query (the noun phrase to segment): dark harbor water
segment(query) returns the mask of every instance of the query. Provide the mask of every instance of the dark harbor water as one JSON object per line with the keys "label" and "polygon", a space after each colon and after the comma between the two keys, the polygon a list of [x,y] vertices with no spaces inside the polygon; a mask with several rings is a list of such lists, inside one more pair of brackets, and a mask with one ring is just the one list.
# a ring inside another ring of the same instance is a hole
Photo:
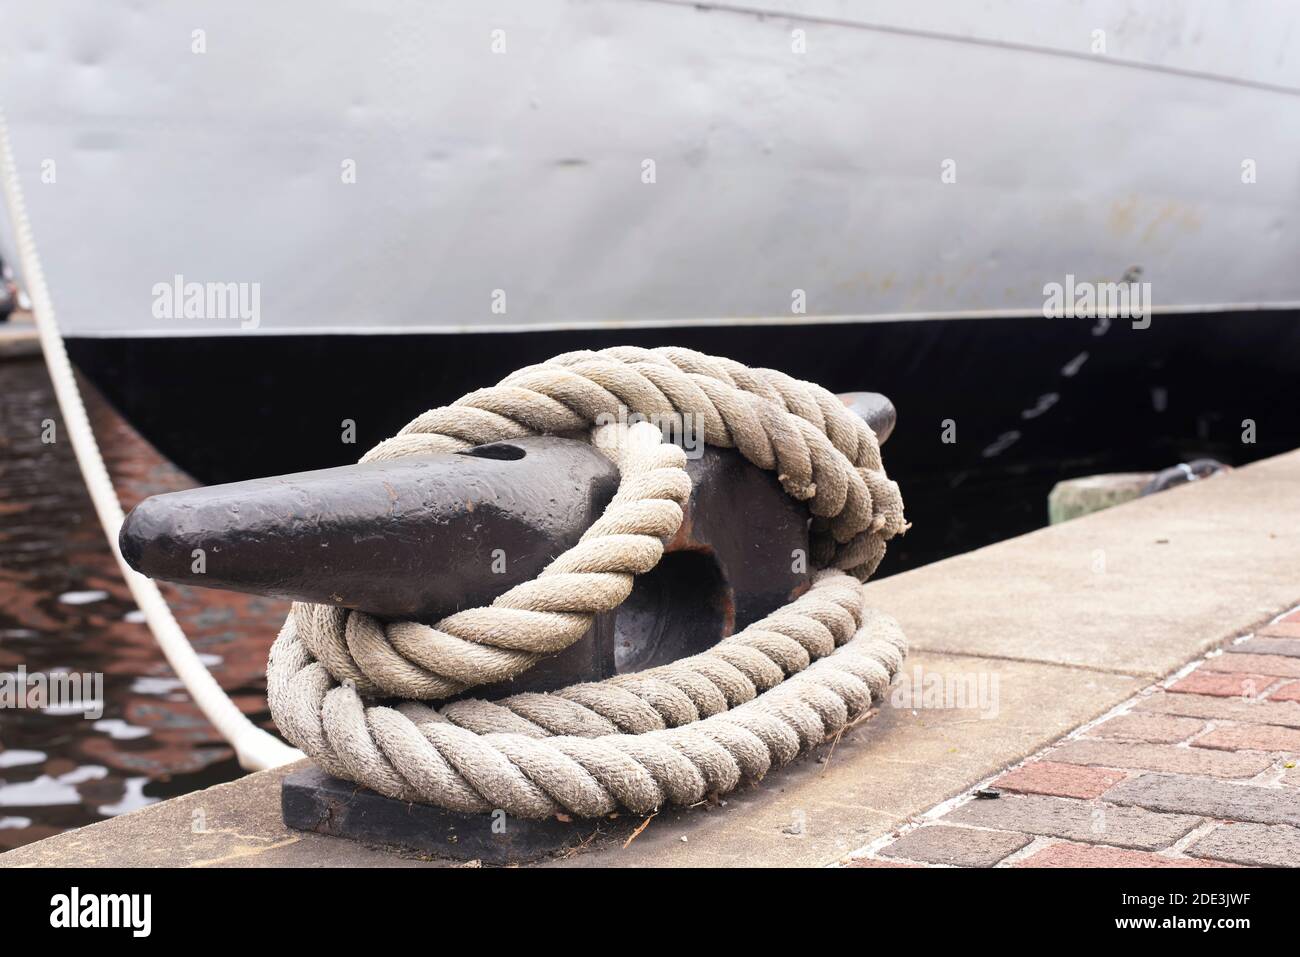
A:
{"label": "dark harbor water", "polygon": [[[61,423],[43,362],[39,358],[0,360],[0,673],[11,691],[25,671],[27,694],[0,709],[0,851],[240,775],[231,751],[207,723],[167,665],[129,595],[106,544]],[[267,723],[262,675],[267,648],[286,606],[277,602],[167,586],[165,596],[216,678],[246,712]],[[92,417],[126,505],[147,494],[189,484],[99,403],[90,400]],[[93,676],[72,706],[54,706],[36,690],[35,676]],[[49,419],[54,421],[56,442],[45,443]]]}

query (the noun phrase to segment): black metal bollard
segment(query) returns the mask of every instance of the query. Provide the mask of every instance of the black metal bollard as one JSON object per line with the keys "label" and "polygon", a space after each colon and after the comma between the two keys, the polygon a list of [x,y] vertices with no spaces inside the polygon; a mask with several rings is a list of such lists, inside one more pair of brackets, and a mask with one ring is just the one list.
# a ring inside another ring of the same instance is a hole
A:
{"label": "black metal bollard", "polygon": [[[534,577],[555,557],[577,542],[615,494],[619,476],[609,460],[583,440],[547,436],[493,443],[454,453],[315,471],[154,496],[133,509],[120,532],[120,549],[131,567],[149,576],[171,581],[365,610],[382,618],[432,622],[457,609],[486,604],[509,587]],[[472,689],[473,695],[490,698],[526,691],[542,691],[644,669],[699,652],[788,602],[808,586],[809,512],[783,492],[774,474],[758,469],[734,451],[707,447],[686,465],[693,484],[682,525],[655,569],[637,577],[631,595],[616,611],[595,616],[592,628],[576,643],[509,682]],[[487,863],[520,863],[590,840],[593,830],[628,831],[637,822],[506,821],[395,801],[309,767],[284,778],[281,815],[290,827]],[[894,427],[893,404],[876,393],[853,393],[840,398],[871,425],[882,443]]]}
{"label": "black metal bollard", "polygon": [[[336,468],[169,493],[148,498],[130,513],[120,533],[121,552],[132,567],[151,578],[364,610],[383,619],[431,622],[459,609],[490,603],[494,596],[537,575],[554,557],[575,544],[615,494],[618,473],[606,457],[583,440],[546,436],[494,443],[452,453]],[[686,465],[694,487],[681,529],[654,570],[638,577],[631,597],[613,613],[599,616],[583,639],[504,686],[477,689],[486,695],[548,689],[659,665],[703,650],[789,601],[807,586],[808,512],[785,495],[773,475],[752,466],[734,451],[707,447]],[[880,395],[855,392],[849,405],[887,434],[893,423],[893,407]]]}

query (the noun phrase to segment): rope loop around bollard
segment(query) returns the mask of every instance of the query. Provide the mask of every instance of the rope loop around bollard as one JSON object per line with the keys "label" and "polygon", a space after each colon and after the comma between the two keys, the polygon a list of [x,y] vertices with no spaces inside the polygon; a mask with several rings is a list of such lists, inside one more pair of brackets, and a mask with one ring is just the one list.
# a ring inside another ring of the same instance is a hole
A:
{"label": "rope loop around bollard", "polygon": [[[620,468],[620,487],[599,520],[536,578],[508,590],[489,606],[457,612],[430,626],[413,622],[385,623],[363,612],[297,602],[271,652],[267,687],[272,714],[282,733],[329,772],[394,797],[472,813],[500,809],[519,817],[600,816],[622,808],[641,813],[730,791],[837,733],[878,701],[901,662],[906,646],[896,623],[864,607],[862,583],[882,559],[886,541],[906,529],[898,488],[883,472],[877,439],[866,424],[820,386],[687,350],[619,348],[566,354],[514,373],[497,385],[425,413],[369,452],[362,461],[450,451],[537,434],[589,434]],[[679,526],[691,488],[682,449],[664,441],[661,429],[638,418],[699,431],[703,443],[737,450],[754,465],[774,471],[787,494],[808,504],[812,517],[812,564],[819,569],[808,592],[706,652],[662,667],[542,694],[519,694],[498,701],[458,700],[435,710],[422,702],[513,677],[582,637],[595,614],[614,610],[630,593],[634,576],[654,568]]]}

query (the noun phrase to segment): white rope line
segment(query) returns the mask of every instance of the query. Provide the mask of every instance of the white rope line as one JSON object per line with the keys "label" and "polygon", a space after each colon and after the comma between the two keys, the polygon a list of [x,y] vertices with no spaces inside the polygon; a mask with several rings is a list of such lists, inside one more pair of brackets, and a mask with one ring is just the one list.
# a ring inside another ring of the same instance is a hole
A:
{"label": "white rope line", "polygon": [[249,771],[279,766],[301,758],[302,754],[252,723],[229,698],[197,655],[153,581],[130,568],[120,553],[118,538],[124,515],[88,419],[58,325],[25,206],[10,140],[6,115],[0,106],[0,176],[44,356],[64,424],[103,531],[126,584],[169,664],[206,717],[234,750],[241,766]]}

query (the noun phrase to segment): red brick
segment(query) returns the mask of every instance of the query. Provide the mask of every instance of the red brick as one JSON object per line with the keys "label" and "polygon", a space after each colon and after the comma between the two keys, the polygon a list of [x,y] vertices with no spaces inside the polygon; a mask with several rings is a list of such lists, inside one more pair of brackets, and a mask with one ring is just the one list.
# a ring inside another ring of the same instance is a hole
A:
{"label": "red brick", "polygon": [[992,786],[1000,789],[1019,792],[1085,799],[1095,798],[1126,776],[1123,772],[1105,769],[1058,763],[1048,760],[1039,760],[1012,771],[995,781]]}
{"label": "red brick", "polygon": [[1271,724],[1300,728],[1300,701],[1275,701],[1263,698],[1232,698],[1214,697],[1191,694],[1154,694],[1135,703],[1135,710],[1160,712],[1174,715],[1219,720],[1227,720],[1255,724]]}
{"label": "red brick", "polygon": [[1263,627],[1256,634],[1267,637],[1290,638],[1300,638],[1300,612],[1295,612],[1280,621]]}
{"label": "red brick", "polygon": [[848,861],[848,866],[855,868],[921,868],[925,865],[916,864],[908,862],[884,860],[869,858],[859,858]]}
{"label": "red brick", "polygon": [[1224,654],[1207,660],[1198,670],[1217,672],[1246,673],[1296,678],[1300,676],[1300,660],[1279,655],[1259,654]]}
{"label": "red brick", "polygon": [[1213,673],[1200,670],[1191,673],[1168,688],[1169,692],[1209,695],[1220,697],[1255,697],[1278,679],[1260,674],[1243,674]]}
{"label": "red brick", "polygon": [[1235,866],[1221,862],[1187,858],[1178,858],[1140,851],[1101,846],[1062,842],[1050,846],[1013,865],[1019,867],[1071,868],[1075,867],[1112,868],[1177,868],[1200,867],[1228,867]]}
{"label": "red brick", "polygon": [[1253,777],[1272,765],[1273,761],[1268,755],[1246,752],[1227,752],[1160,744],[1110,741],[1079,738],[1066,743],[1053,752],[1054,759],[1065,763],[1122,769],[1145,770],[1175,774],[1198,775],[1220,778],[1241,779]]}
{"label": "red brick", "polygon": [[1089,737],[1095,737],[1163,743],[1173,743],[1183,741],[1205,728],[1205,722],[1198,719],[1146,713],[1128,713],[1111,718],[1087,732]]}
{"label": "red brick", "polygon": [[1249,750],[1290,753],[1300,751],[1300,730],[1275,726],[1242,724],[1217,728],[1191,741],[1192,747],[1198,747],[1232,751]]}
{"label": "red brick", "polygon": [[1276,689],[1269,695],[1268,700],[1280,702],[1289,701],[1295,701],[1300,702],[1300,682],[1291,682]]}

